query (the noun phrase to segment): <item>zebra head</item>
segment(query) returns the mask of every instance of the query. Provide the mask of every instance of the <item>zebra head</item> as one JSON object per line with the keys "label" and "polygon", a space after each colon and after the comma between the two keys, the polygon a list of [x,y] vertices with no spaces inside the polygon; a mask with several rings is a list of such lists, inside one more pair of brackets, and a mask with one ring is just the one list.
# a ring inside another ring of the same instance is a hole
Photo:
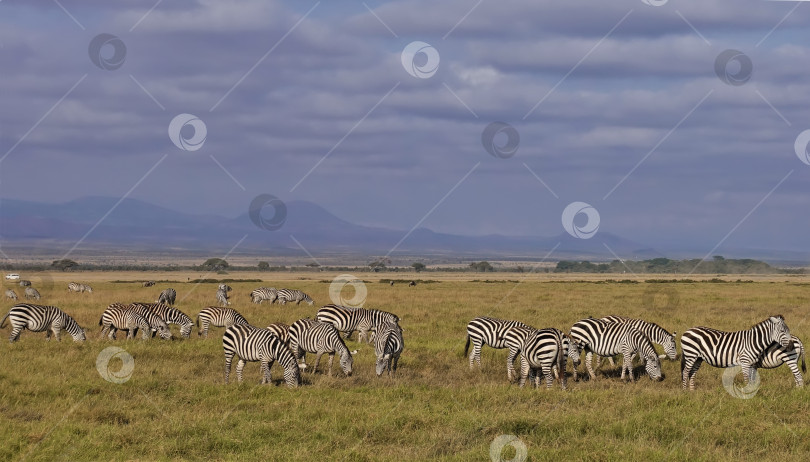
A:
{"label": "zebra head", "polygon": [[284,369],[284,379],[287,387],[292,388],[297,388],[301,383],[300,367],[298,363],[293,360],[291,365]]}
{"label": "zebra head", "polygon": [[93,293],[92,287],[85,285],[84,288],[85,291],[89,293]]}
{"label": "zebra head", "polygon": [[377,358],[376,363],[376,374],[379,378],[385,370],[386,369],[390,359],[390,354],[386,354]]}
{"label": "zebra head", "polygon": [[72,335],[74,342],[82,342],[86,340],[86,333],[84,329],[83,328],[79,328],[77,333]]}
{"label": "zebra head", "polygon": [[184,338],[186,339],[190,338],[191,331],[192,331],[193,324],[189,319],[189,322],[185,324],[181,325],[180,331],[180,335]]}
{"label": "zebra head", "polygon": [[[159,335],[161,339],[168,340],[172,339],[172,335],[171,331],[166,324],[162,324],[164,325],[158,325],[157,328],[158,335]],[[189,331],[190,333],[190,328]]]}
{"label": "zebra head", "polygon": [[567,356],[572,362],[574,368],[578,367],[580,363],[580,357],[581,355],[580,346],[567,335],[564,335],[563,342],[565,348],[567,345]]}
{"label": "zebra head", "polygon": [[661,344],[663,347],[666,355],[660,355],[659,358],[667,357],[671,360],[677,360],[676,336],[676,332],[672,332],[672,334],[665,336]]}
{"label": "zebra head", "polygon": [[793,350],[793,341],[788,327],[785,322],[783,315],[776,315],[769,318],[771,324],[770,335],[771,342],[776,342],[786,349]]}
{"label": "zebra head", "polygon": [[310,296],[306,295],[305,294],[303,301],[307,303],[311,307],[314,303],[313,299]]}
{"label": "zebra head", "polygon": [[348,376],[352,376],[353,357],[352,356],[357,353],[357,350],[349,351],[347,347],[341,355],[340,362],[341,370]]}
{"label": "zebra head", "polygon": [[646,365],[645,363],[645,368],[651,380],[662,381],[664,378],[661,369],[661,365],[660,360],[653,350],[653,354],[645,355]]}

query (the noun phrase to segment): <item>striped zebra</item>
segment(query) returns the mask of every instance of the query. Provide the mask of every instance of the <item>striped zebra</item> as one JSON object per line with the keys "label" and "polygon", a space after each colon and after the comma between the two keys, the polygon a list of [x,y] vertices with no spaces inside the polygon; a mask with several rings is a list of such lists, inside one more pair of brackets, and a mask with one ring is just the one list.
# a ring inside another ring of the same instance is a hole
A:
{"label": "striped zebra", "polygon": [[257,361],[261,363],[262,376],[261,384],[270,383],[271,377],[270,370],[274,362],[278,361],[284,369],[284,379],[288,387],[293,388],[298,387],[301,381],[300,370],[294,355],[278,336],[269,330],[257,328],[246,324],[236,324],[228,327],[223,336],[223,345],[225,357],[225,382],[228,384],[232,360],[235,354],[239,359],[236,368],[237,379],[240,384],[243,380],[242,373],[245,363],[249,361],[253,362]]}
{"label": "striped zebra", "polygon": [[401,327],[395,322],[382,322],[378,327],[375,342],[376,366],[376,373],[379,378],[386,369],[389,376],[396,372],[400,356],[404,347],[404,342]]}
{"label": "striped zebra", "polygon": [[218,289],[218,290],[222,290],[227,292],[232,291],[232,287],[226,284],[219,284]]}
{"label": "striped zebra", "polygon": [[[150,304],[135,302],[136,303],[128,304],[114,303],[109,305],[107,309],[111,309],[118,308],[127,310],[131,310],[135,312],[146,319],[149,324],[149,329],[152,336],[156,334],[162,339],[167,340],[172,338],[172,334],[165,320],[158,314],[149,309]],[[114,334],[111,338],[115,338]]]}
{"label": "striped zebra", "polygon": [[[488,317],[477,317],[469,322],[467,326],[467,339],[464,352],[465,357],[469,350],[470,342],[474,345],[469,357],[469,365],[472,370],[474,362],[481,366],[481,349],[483,345],[488,345],[496,349],[508,348],[505,339],[505,335],[510,328],[515,327],[531,328],[531,327],[519,321],[505,320]],[[508,370],[513,370],[511,363],[506,366]]]}
{"label": "striped zebra", "polygon": [[231,308],[227,308],[215,306],[210,306],[201,310],[198,315],[196,323],[198,330],[198,337],[203,336],[207,338],[209,326],[222,327],[229,327],[233,325],[249,324],[247,320],[237,311]]}
{"label": "striped zebra", "polygon": [[146,309],[160,317],[166,324],[177,324],[180,328],[180,333],[181,337],[188,339],[194,324],[190,317],[178,309],[162,303],[149,303],[143,304],[146,308]]}
{"label": "striped zebra", "polygon": [[[356,350],[350,352],[341,338],[339,332],[332,324],[306,319],[302,319],[293,323],[289,328],[290,348],[299,362],[304,361],[306,353],[317,354],[312,373],[316,373],[322,354],[328,354],[329,358],[328,375],[332,376],[332,365],[335,354],[340,356],[339,362],[342,370],[347,376],[351,376],[353,363],[352,355],[356,354]],[[307,365],[303,364],[300,368],[305,369]]]}
{"label": "striped zebra", "polygon": [[216,293],[216,297],[217,303],[221,306],[225,307],[230,305],[230,302],[228,300],[229,297],[226,290],[219,288]]}
{"label": "striped zebra", "polygon": [[99,321],[99,326],[103,326],[99,338],[103,337],[105,332],[109,332],[108,336],[110,340],[115,339],[116,330],[127,330],[127,340],[134,338],[138,329],[141,330],[143,339],[147,340],[151,331],[150,324],[146,318],[127,306],[120,305],[107,308],[103,313]]}
{"label": "striped zebra", "polygon": [[167,288],[161,292],[158,299],[155,303],[165,303],[169,305],[174,305],[176,298],[176,291],[171,288]]}
{"label": "striped zebra", "polygon": [[72,282],[71,281],[68,285],[68,292],[83,292],[84,288],[83,284]]}
{"label": "striped zebra", "polygon": [[266,328],[272,332],[282,340],[285,345],[289,345],[289,326],[283,323],[277,322],[279,323],[274,323],[267,326]]}
{"label": "striped zebra", "polygon": [[[677,359],[677,351],[675,339],[677,332],[670,333],[656,324],[648,322],[643,320],[614,315],[599,318],[603,321],[615,323],[626,323],[643,332],[648,336],[653,343],[661,345],[663,347],[665,354],[658,355],[660,359],[667,357],[671,360]],[[602,356],[597,356],[595,369],[598,369],[601,361]],[[608,357],[611,366],[616,366],[612,357]]]}
{"label": "striped zebra", "polygon": [[154,281],[146,281],[142,283],[142,287],[151,287],[155,285],[157,283]]}
{"label": "striped zebra", "polygon": [[805,356],[805,350],[801,341],[798,337],[792,335],[793,348],[789,349],[783,347],[777,343],[772,343],[763,355],[755,365],[756,368],[761,368],[770,369],[775,368],[787,363],[794,376],[796,387],[803,387],[803,377],[799,370],[797,363],[799,358],[801,358],[801,371],[806,373]]}
{"label": "striped zebra", "polygon": [[[587,318],[579,321],[572,326],[570,335],[573,342],[586,352],[585,362],[590,378],[595,381],[596,377],[592,364],[592,358],[594,354],[602,356],[613,356],[617,354],[622,354],[624,358],[622,368],[621,379],[625,380],[625,371],[629,371],[630,380],[635,380],[632,368],[632,358],[637,352],[642,359],[646,360],[645,368],[650,378],[656,380],[663,380],[659,358],[649,338],[643,333],[629,324],[621,323],[612,323],[592,318]],[[574,372],[574,379],[577,380],[577,371],[575,367]]]}
{"label": "striped zebra", "polygon": [[[532,374],[536,377],[535,388],[539,387],[541,373],[546,378],[546,388],[552,388],[555,372],[564,391],[567,387],[565,371],[566,367],[566,356],[570,350],[568,346],[569,342],[566,334],[556,328],[546,328],[537,330],[532,329],[520,344],[521,356],[521,368],[520,387],[523,387]],[[510,332],[517,330],[527,330],[524,328],[512,328]]]}
{"label": "striped zebra", "polygon": [[283,305],[289,302],[295,301],[297,306],[301,304],[299,303],[303,301],[311,306],[314,302],[310,296],[299,290],[287,289],[281,289],[276,292],[278,293],[277,298],[279,303]]}
{"label": "striped zebra", "polygon": [[81,285],[83,286],[84,292],[91,293],[93,293],[92,287],[86,284]]}
{"label": "striped zebra", "polygon": [[375,331],[377,326],[383,323],[398,323],[400,319],[396,315],[381,310],[349,307],[339,305],[329,304],[319,309],[316,315],[316,320],[323,322],[327,322],[335,326],[338,331],[346,333],[345,338],[349,339],[354,330],[358,330],[358,342],[362,342],[367,336],[370,343],[371,339],[367,332]]}
{"label": "striped zebra", "polygon": [[7,289],[5,292],[5,298],[8,299],[14,300],[18,300],[18,297],[16,293],[11,289]]}
{"label": "striped zebra", "polygon": [[[523,350],[526,340],[537,332],[537,328],[529,327],[514,326],[506,330],[503,336],[503,341],[509,350],[507,358],[507,376],[510,383],[516,376],[514,366],[514,361]],[[571,360],[575,368],[580,363],[580,353],[576,345],[571,343],[569,337],[563,333],[562,341],[563,351],[567,358]],[[558,371],[555,365],[553,371],[556,376]]]}
{"label": "striped zebra", "polygon": [[20,280],[19,283],[20,287],[30,287],[32,284],[30,280]]}
{"label": "striped zebra", "polygon": [[7,318],[9,319],[12,329],[10,337],[10,343],[18,340],[22,330],[27,329],[33,332],[39,332],[46,331],[46,340],[50,340],[52,333],[57,341],[61,341],[61,330],[67,331],[72,337],[74,341],[82,341],[86,340],[85,330],[81,328],[73,318],[57,307],[53,306],[46,306],[24,303],[14,305],[7,314],[0,322],[0,328],[3,328]]}
{"label": "striped zebra", "polygon": [[26,299],[32,299],[40,300],[41,296],[39,292],[34,288],[29,286],[30,287],[26,287],[24,291],[24,295]]}
{"label": "striped zebra", "polygon": [[681,359],[682,389],[686,389],[688,384],[690,391],[695,389],[695,376],[703,361],[707,362],[710,366],[725,368],[740,365],[746,385],[753,376],[757,363],[773,342],[788,350],[793,350],[791,334],[782,315],[770,317],[748,329],[734,332],[727,332],[705,327],[690,328],[681,335],[682,354]]}
{"label": "striped zebra", "polygon": [[271,304],[277,300],[278,296],[278,291],[274,288],[260,287],[250,292],[250,297],[252,302],[258,304],[266,300],[269,300]]}

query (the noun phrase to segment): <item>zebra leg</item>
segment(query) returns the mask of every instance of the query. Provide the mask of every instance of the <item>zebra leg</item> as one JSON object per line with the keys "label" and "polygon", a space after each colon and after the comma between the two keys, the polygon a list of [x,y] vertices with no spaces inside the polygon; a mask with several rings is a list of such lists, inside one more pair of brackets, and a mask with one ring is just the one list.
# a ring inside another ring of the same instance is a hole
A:
{"label": "zebra leg", "polygon": [[787,363],[792,372],[794,376],[795,382],[795,386],[800,388],[803,387],[803,377],[800,372],[795,358],[790,358]]}
{"label": "zebra leg", "polygon": [[236,370],[238,383],[242,383],[243,379],[243,369],[246,363],[243,359],[240,358],[236,366]]}
{"label": "zebra leg", "polygon": [[229,376],[231,367],[232,359],[234,354],[232,353],[226,352],[225,355],[225,384],[229,383]]}
{"label": "zebra leg", "polygon": [[[335,355],[334,351],[333,353],[329,354],[328,371],[328,376],[331,377],[332,377],[332,370],[333,360]],[[390,363],[389,361],[389,365],[390,367]]]}
{"label": "zebra leg", "polygon": [[11,332],[9,340],[11,344],[12,343],[18,340],[22,330],[23,330],[23,326],[14,326]]}
{"label": "zebra leg", "polygon": [[260,382],[260,384],[266,384],[270,382],[269,376],[270,376],[268,361],[262,360],[261,363],[262,378]]}
{"label": "zebra leg", "polygon": [[[703,361],[701,358],[695,358],[690,365],[687,361],[687,366],[684,370],[685,377],[688,377],[688,384],[690,392],[695,390],[695,376]],[[683,387],[686,388],[686,378],[685,378]]]}
{"label": "zebra leg", "polygon": [[475,361],[480,369],[481,365],[481,351],[482,345],[473,339],[473,347],[470,356],[469,360],[471,370],[473,367],[473,362]]}
{"label": "zebra leg", "polygon": [[271,369],[275,361],[272,358],[267,361],[265,373],[266,375],[263,383],[271,383]]}
{"label": "zebra leg", "polygon": [[621,376],[621,380],[625,380],[625,370],[629,374],[629,378],[631,382],[635,381],[633,370],[632,358],[634,357],[635,353],[623,353],[623,360]]}
{"label": "zebra leg", "polygon": [[345,339],[350,339],[354,331],[352,329],[345,334]]}
{"label": "zebra leg", "polygon": [[397,369],[398,365],[399,355],[397,355],[393,357],[393,372],[395,373]]}
{"label": "zebra leg", "polygon": [[61,342],[61,326],[55,325],[53,327],[52,325],[53,334],[56,340],[60,342]]}
{"label": "zebra leg", "polygon": [[[319,352],[318,351],[316,358],[313,368],[314,369],[310,372],[314,375],[316,371],[322,356],[325,353]],[[329,374],[331,377],[331,361],[330,362],[330,374]],[[330,354],[330,359],[331,359],[331,355]]]}
{"label": "zebra leg", "polygon": [[513,381],[513,378],[516,378],[514,366],[514,362],[516,358],[520,351],[521,350],[510,348],[509,353],[507,357],[507,376],[510,383]]}
{"label": "zebra leg", "polygon": [[585,364],[591,380],[595,380],[596,378],[592,363],[593,353],[592,351],[588,351],[585,356]]}
{"label": "zebra leg", "polygon": [[[551,370],[551,366],[547,365],[544,364],[541,369],[542,372],[545,378],[546,384],[546,388],[548,389],[552,388],[554,379],[554,377]],[[539,376],[538,374],[538,378],[539,380]]]}
{"label": "zebra leg", "polygon": [[[600,369],[603,358],[602,356],[598,355],[596,355],[594,369],[598,370],[599,369]],[[610,358],[611,360],[613,359],[611,358]],[[610,365],[613,366],[613,364]]]}

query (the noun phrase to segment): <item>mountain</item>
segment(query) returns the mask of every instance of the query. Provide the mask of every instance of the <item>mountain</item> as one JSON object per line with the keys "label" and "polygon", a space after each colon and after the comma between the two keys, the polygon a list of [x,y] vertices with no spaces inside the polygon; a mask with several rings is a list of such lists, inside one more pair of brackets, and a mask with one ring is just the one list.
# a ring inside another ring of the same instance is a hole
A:
{"label": "mountain", "polygon": [[247,212],[234,218],[183,213],[135,199],[120,200],[106,197],[87,197],[59,204],[51,204],[9,199],[0,200],[0,243],[4,247],[19,245],[49,246],[57,249],[69,248],[84,237],[80,248],[95,248],[167,251],[215,251],[226,252],[242,240],[238,248],[239,253],[276,253],[280,255],[304,254],[298,242],[311,253],[330,254],[345,253],[375,255],[386,254],[397,245],[392,255],[454,255],[474,257],[507,257],[539,259],[555,249],[550,259],[614,259],[613,253],[627,259],[653,258],[662,255],[650,247],[601,231],[593,239],[583,240],[564,234],[549,237],[488,235],[484,236],[468,236],[439,233],[423,228],[408,231],[358,225],[345,221],[312,202],[294,201],[287,203],[287,218],[279,230],[269,231],[253,224]]}

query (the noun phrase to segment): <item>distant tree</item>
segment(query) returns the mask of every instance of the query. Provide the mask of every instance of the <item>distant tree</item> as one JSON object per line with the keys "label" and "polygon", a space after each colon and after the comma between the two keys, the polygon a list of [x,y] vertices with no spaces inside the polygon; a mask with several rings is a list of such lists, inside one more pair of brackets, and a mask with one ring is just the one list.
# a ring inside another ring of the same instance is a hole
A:
{"label": "distant tree", "polygon": [[411,265],[417,273],[420,272],[426,268],[426,265],[422,263],[418,262],[416,262]]}
{"label": "distant tree", "polygon": [[390,264],[391,260],[385,257],[384,257],[372,262],[368,265],[371,269],[374,272],[378,272],[386,268],[386,264]]}
{"label": "distant tree", "polygon": [[519,266],[516,267],[515,271],[519,273],[524,273],[525,271],[524,267],[519,265]]}
{"label": "distant tree", "polygon": [[314,263],[309,263],[305,265],[305,266],[313,268],[317,268],[321,266],[320,265],[316,263],[312,262]]}
{"label": "distant tree", "polygon": [[257,266],[259,270],[265,271],[269,269],[270,267],[269,263],[265,261],[260,261]]}
{"label": "distant tree", "polygon": [[218,258],[210,258],[201,265],[203,269],[214,271],[220,271],[225,269],[229,267],[229,264],[224,259]]}
{"label": "distant tree", "polygon": [[53,261],[51,266],[63,271],[73,270],[80,265],[78,263],[70,259],[61,259]]}
{"label": "distant tree", "polygon": [[496,270],[492,266],[488,261],[482,261],[480,262],[473,262],[469,265],[474,271],[483,272],[491,272]]}
{"label": "distant tree", "polygon": [[713,260],[717,262],[725,260],[724,256],[716,255],[714,257],[713,255]]}

